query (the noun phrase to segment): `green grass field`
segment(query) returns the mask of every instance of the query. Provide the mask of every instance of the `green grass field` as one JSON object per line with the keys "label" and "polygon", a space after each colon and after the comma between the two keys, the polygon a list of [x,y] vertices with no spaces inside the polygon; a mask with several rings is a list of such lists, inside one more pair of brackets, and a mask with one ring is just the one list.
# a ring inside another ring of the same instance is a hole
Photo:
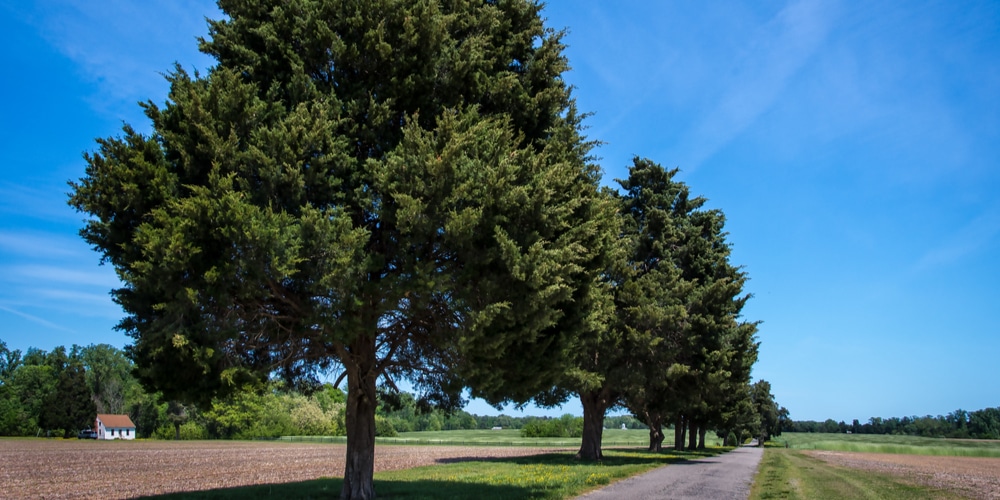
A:
{"label": "green grass field", "polygon": [[[375,474],[375,487],[377,495],[382,498],[421,499],[560,499],[573,497],[585,492],[660,466],[688,459],[715,455],[727,449],[715,448],[703,452],[651,453],[635,450],[606,450],[604,461],[597,463],[574,460],[572,452],[548,454],[524,457],[450,463]],[[339,494],[342,483],[340,477],[302,482],[226,489],[159,496],[154,498],[229,499],[246,498],[329,498]]]}
{"label": "green grass field", "polygon": [[942,456],[1000,457],[1000,441],[990,440],[969,440],[890,435],[866,435],[810,433],[784,433],[772,441],[782,446],[787,444],[790,449],[902,454]]}
{"label": "green grass field", "polygon": [[784,433],[768,444],[750,495],[750,499],[809,499],[813,498],[838,499],[871,498],[908,500],[930,498],[961,498],[955,494],[944,490],[911,484],[901,477],[870,471],[836,466],[804,454],[803,450],[816,450],[940,456],[983,457],[1000,457],[1000,441],[927,438],[910,436],[803,433]]}
{"label": "green grass field", "polygon": [[[503,430],[462,430],[400,433],[397,437],[386,438],[380,437],[375,440],[380,445],[400,444],[405,445],[448,445],[471,446],[519,446],[542,447],[578,447],[581,443],[581,438],[522,438],[519,430],[505,429]],[[609,429],[604,431],[602,441],[603,447],[643,447],[648,445],[648,430],[631,430]],[[281,440],[294,441],[310,441],[339,443],[346,442],[344,437],[328,437],[284,436]],[[706,438],[706,446],[721,446],[721,440]]]}
{"label": "green grass field", "polygon": [[857,499],[861,498],[895,500],[946,499],[962,497],[944,490],[911,484],[898,477],[864,470],[836,467],[816,458],[811,457],[795,449],[767,448],[762,460],[749,497],[753,500],[786,499],[796,500],[801,499]]}

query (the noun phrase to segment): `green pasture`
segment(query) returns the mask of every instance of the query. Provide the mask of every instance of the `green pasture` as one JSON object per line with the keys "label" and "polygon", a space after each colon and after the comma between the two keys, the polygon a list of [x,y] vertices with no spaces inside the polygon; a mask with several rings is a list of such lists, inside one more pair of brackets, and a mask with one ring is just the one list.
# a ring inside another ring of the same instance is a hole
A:
{"label": "green pasture", "polygon": [[769,447],[765,452],[753,484],[749,499],[754,500],[785,499],[795,500],[802,499],[856,499],[861,498],[895,500],[946,499],[962,497],[944,490],[912,484],[897,476],[869,471],[834,466],[795,449],[785,449]]}
{"label": "green pasture", "polygon": [[[572,452],[543,454],[534,456],[447,463],[398,471],[376,473],[374,483],[377,496],[384,498],[417,499],[560,499],[573,497],[585,492],[660,466],[689,459],[710,456],[729,450],[722,447],[698,452],[675,452],[652,453],[635,450],[607,450],[603,461],[597,463],[575,460]],[[303,482],[224,489],[159,496],[154,498],[228,499],[259,498],[327,498],[338,496],[342,483],[342,478],[330,478]]]}
{"label": "green pasture", "polygon": [[980,440],[931,438],[912,436],[894,435],[809,433],[785,433],[773,439],[773,444],[792,449],[899,454],[939,456],[1000,457],[1000,441],[992,440]]}
{"label": "green pasture", "polygon": [[[446,445],[469,446],[522,446],[547,448],[570,447],[578,447],[581,443],[581,437],[551,438],[531,438],[521,437],[519,430],[511,429],[501,430],[460,430],[413,432],[401,433],[395,437],[377,437],[376,442],[380,445]],[[634,430],[608,429],[603,432],[602,447],[643,447],[649,444],[648,430]],[[346,437],[283,436],[280,440],[341,443],[346,442]],[[721,444],[721,440],[706,439],[706,445]]]}

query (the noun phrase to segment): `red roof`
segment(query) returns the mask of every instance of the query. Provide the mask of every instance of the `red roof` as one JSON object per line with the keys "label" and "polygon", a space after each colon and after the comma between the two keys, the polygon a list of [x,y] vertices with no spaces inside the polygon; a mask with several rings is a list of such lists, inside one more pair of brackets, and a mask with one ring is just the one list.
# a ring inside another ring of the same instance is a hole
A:
{"label": "red roof", "polygon": [[103,423],[106,428],[135,428],[134,424],[131,420],[128,415],[102,414],[98,414],[96,419]]}

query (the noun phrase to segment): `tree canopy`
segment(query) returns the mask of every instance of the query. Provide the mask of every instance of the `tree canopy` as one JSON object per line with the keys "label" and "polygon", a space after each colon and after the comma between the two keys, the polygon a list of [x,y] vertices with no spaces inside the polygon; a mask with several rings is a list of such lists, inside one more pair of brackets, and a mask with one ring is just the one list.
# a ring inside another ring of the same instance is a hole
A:
{"label": "tree canopy", "polygon": [[633,242],[628,259],[631,274],[616,290],[616,304],[620,328],[630,331],[635,342],[631,351],[636,368],[632,377],[622,388],[624,404],[650,427],[650,449],[658,450],[663,439],[662,426],[665,421],[674,421],[676,449],[684,449],[684,430],[690,430],[690,447],[704,446],[704,436],[709,424],[717,422],[738,403],[731,394],[738,394],[737,388],[749,383],[751,368],[757,357],[756,324],[741,320],[741,311],[749,296],[742,293],[747,277],[741,269],[730,262],[730,249],[724,230],[725,217],[721,210],[704,208],[706,198],[692,196],[688,185],[675,179],[678,169],[668,170],[647,159],[635,158],[627,179],[621,180],[624,225]]}
{"label": "tree canopy", "polygon": [[343,497],[371,498],[377,380],[411,379],[423,396],[445,406],[457,406],[463,386],[494,403],[526,401],[558,379],[577,335],[603,326],[594,313],[607,298],[599,279],[614,232],[613,205],[598,191],[599,169],[589,161],[590,143],[581,135],[581,118],[561,74],[568,68],[559,33],[543,26],[539,3],[526,1],[373,0],[362,2],[290,0],[218,1],[225,18],[213,21],[200,49],[218,61],[204,76],[178,67],[167,76],[171,88],[165,104],[144,103],[153,131],[148,137],[125,125],[122,136],[98,140],[98,150],[86,155],[86,175],[72,186],[71,205],[91,216],[81,234],[116,270],[124,285],[113,294],[128,316],[118,326],[135,340],[129,351],[141,382],[171,399],[202,402],[248,383],[259,384],[276,369],[293,381],[339,365],[346,375],[348,452]]}

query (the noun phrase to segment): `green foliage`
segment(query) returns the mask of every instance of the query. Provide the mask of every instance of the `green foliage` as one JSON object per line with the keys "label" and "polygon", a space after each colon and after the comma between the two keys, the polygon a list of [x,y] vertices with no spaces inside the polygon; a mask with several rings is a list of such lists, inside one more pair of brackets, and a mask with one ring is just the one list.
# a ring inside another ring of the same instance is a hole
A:
{"label": "green foliage", "polygon": [[407,378],[441,407],[459,408],[463,387],[491,402],[524,402],[555,385],[566,371],[577,338],[600,329],[608,296],[600,281],[615,234],[613,209],[599,189],[599,168],[590,162],[591,143],[583,139],[581,119],[562,74],[569,68],[559,33],[544,27],[539,2],[419,1],[316,2],[301,0],[219,1],[224,18],[209,22],[209,37],[200,41],[200,49],[218,61],[203,76],[177,68],[166,76],[171,88],[163,105],[143,104],[153,132],[145,137],[126,124],[120,137],[97,140],[97,150],[86,155],[86,175],[73,184],[70,204],[89,216],[81,235],[115,268],[124,285],[112,293],[127,315],[118,327],[135,340],[129,351],[141,383],[165,397],[208,406],[212,398],[263,383],[277,369],[288,379],[307,378],[337,363],[345,368],[348,390],[349,484],[344,496],[371,497],[370,470],[377,379]]}
{"label": "green foliage", "polygon": [[86,368],[86,382],[95,402],[97,413],[104,413],[117,414],[125,413],[127,400],[138,390],[137,383],[132,375],[133,365],[123,351],[107,344],[98,344],[81,348],[81,358]]}
{"label": "green foliage", "polygon": [[397,431],[390,420],[377,414],[375,420],[375,435],[382,437],[394,437],[398,435]]}
{"label": "green foliage", "polygon": [[20,350],[9,350],[5,342],[0,338],[0,386],[1,386],[7,383],[15,370],[20,366],[22,362]]}
{"label": "green foliage", "polygon": [[160,394],[144,392],[129,374],[132,366],[121,350],[107,345],[94,345],[81,348],[58,348],[49,353],[30,348],[26,363],[19,362],[6,383],[0,385],[0,436],[35,435],[41,431],[62,430],[68,435],[92,425],[96,413],[119,407],[132,418],[139,438],[183,439],[275,437],[282,435],[344,435],[344,393],[330,384],[321,386],[309,396],[282,389],[282,384],[270,383],[267,391],[243,390],[229,399],[221,398],[213,401],[209,411],[204,412],[178,401],[163,401]]}
{"label": "green foliage", "polygon": [[9,385],[0,385],[0,435],[7,436],[14,436],[25,435],[35,432],[34,422],[23,407],[17,393],[14,388]]}
{"label": "green foliage", "polygon": [[206,428],[206,435],[213,438],[238,439],[269,438],[292,435],[311,435],[322,436],[343,435],[343,403],[330,403],[325,411],[317,398],[294,393],[286,393],[273,389],[261,392],[248,388],[225,398],[215,400],[208,411],[199,413],[194,419]]}
{"label": "green foliage", "polygon": [[86,383],[85,369],[80,359],[75,359],[64,367],[58,375],[54,391],[45,398],[39,418],[39,425],[44,429],[62,429],[65,437],[72,437],[79,429],[92,427],[96,413],[96,407]]}
{"label": "green foliage", "polygon": [[12,397],[16,397],[19,404],[11,403],[8,407],[9,411],[19,412],[17,417],[9,417],[4,419],[9,421],[17,418],[20,423],[16,424],[16,431],[18,435],[34,435],[39,429],[39,421],[44,403],[55,391],[57,381],[52,366],[32,364],[24,364],[14,372],[8,385]]}
{"label": "green foliage", "polygon": [[630,415],[619,415],[617,416],[609,416],[604,418],[604,425],[605,429],[621,429],[624,423],[626,429],[648,429],[648,426],[638,419]]}
{"label": "green foliage", "polygon": [[172,440],[176,439],[185,440],[200,440],[209,439],[210,437],[206,428],[196,422],[190,421],[179,425],[178,429],[172,424],[164,425],[157,429],[151,436],[156,439],[167,440]]}
{"label": "green foliage", "polygon": [[773,436],[781,435],[781,412],[770,391],[770,383],[765,380],[759,380],[752,385],[750,389],[751,402],[753,402],[754,412],[757,416],[759,420],[759,428],[754,429],[754,435],[759,438],[760,443],[765,443]]}
{"label": "green foliage", "polygon": [[[520,429],[508,429],[498,430],[485,429],[481,430],[461,430],[430,432],[416,432],[400,433],[397,437],[380,441],[387,444],[440,445],[470,446],[514,446],[537,447],[571,447],[580,445],[580,437],[523,437]],[[611,446],[634,448],[643,445],[649,433],[644,430],[633,430],[609,429],[603,431],[603,442]],[[318,442],[323,442],[323,438],[316,438]]]}
{"label": "green foliage", "polygon": [[856,418],[850,426],[843,422],[838,423],[829,418],[826,422],[785,420],[784,428],[796,432],[850,432],[854,434],[892,434],[931,437],[986,439],[1000,439],[1000,407],[996,408],[987,408],[970,412],[960,409],[943,416],[927,416],[893,417],[889,418],[873,417],[862,425]]}
{"label": "green foliage", "polygon": [[[296,377],[336,361],[353,366],[378,365],[387,374],[415,378],[419,387],[456,399],[459,376],[489,400],[527,400],[556,377],[575,331],[589,324],[599,289],[594,288],[611,214],[600,209],[597,166],[585,163],[591,145],[583,140],[569,90],[559,75],[568,68],[558,34],[545,28],[533,3],[294,2],[294,6],[222,1],[225,19],[210,22],[211,36],[200,48],[218,60],[205,76],[192,76],[178,68],[167,76],[171,86],[166,105],[144,104],[154,132],[147,138],[126,125],[122,137],[98,140],[98,151],[87,155],[87,175],[74,184],[71,205],[92,216],[82,234],[115,267],[126,286],[113,293],[128,315],[119,327],[136,339],[131,351],[142,381],[171,399],[202,400],[259,381],[277,367]],[[248,323],[265,335],[244,336]],[[390,358],[369,363],[377,353],[391,353]]]}
{"label": "green foliage", "polygon": [[726,436],[724,442],[724,446],[737,446],[741,443],[738,440],[737,436],[734,432],[730,431]]}
{"label": "green foliage", "polygon": [[581,437],[583,433],[583,418],[573,416],[568,414],[556,419],[537,419],[530,421],[521,428],[521,437]]}
{"label": "green foliage", "polygon": [[[729,262],[730,250],[724,229],[725,217],[721,211],[703,208],[707,200],[691,195],[688,185],[674,179],[678,170],[668,170],[647,159],[635,158],[627,179],[619,181],[624,191],[620,198],[624,220],[624,235],[630,242],[625,269],[618,278],[615,287],[615,301],[618,314],[617,327],[629,333],[626,338],[632,339],[631,356],[634,365],[624,387],[624,403],[635,416],[662,434],[662,424],[672,421],[681,429],[690,428],[692,435],[708,426],[732,426],[745,395],[740,389],[749,382],[750,370],[757,357],[756,324],[742,321],[739,316],[749,296],[743,295],[742,288],[747,278],[743,271]],[[675,441],[675,447],[682,448],[686,443]],[[651,449],[660,445],[651,441]]]}

